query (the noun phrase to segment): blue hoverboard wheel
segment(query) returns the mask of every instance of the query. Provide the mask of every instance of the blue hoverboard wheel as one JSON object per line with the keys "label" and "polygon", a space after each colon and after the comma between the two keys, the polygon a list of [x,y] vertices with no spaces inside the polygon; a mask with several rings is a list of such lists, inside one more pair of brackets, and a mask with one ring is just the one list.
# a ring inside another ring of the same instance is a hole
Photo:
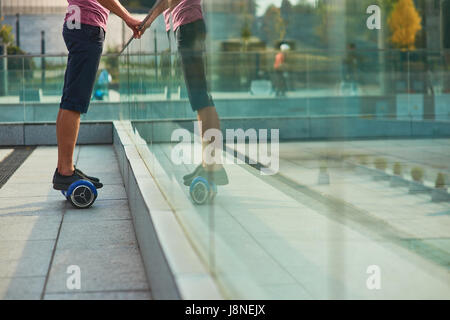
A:
{"label": "blue hoverboard wheel", "polygon": [[85,209],[90,207],[94,203],[96,199],[98,194],[97,190],[94,185],[90,182],[86,180],[79,180],[70,185],[68,189],[65,193],[67,199],[75,208],[80,209]]}
{"label": "blue hoverboard wheel", "polygon": [[202,205],[209,201],[213,200],[217,192],[217,188],[215,184],[209,182],[203,177],[200,176],[195,178],[192,182],[190,186],[190,194],[192,199],[194,203],[198,205]]}

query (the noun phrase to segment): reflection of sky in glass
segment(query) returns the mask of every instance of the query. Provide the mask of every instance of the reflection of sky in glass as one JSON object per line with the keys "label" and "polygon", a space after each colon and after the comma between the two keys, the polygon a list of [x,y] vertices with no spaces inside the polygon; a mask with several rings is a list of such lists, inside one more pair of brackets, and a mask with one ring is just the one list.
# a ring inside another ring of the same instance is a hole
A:
{"label": "reflection of sky in glass", "polygon": [[[281,4],[282,0],[256,0],[256,2],[258,6],[258,13],[257,11],[258,16],[262,16],[269,5],[273,4],[279,7]],[[295,4],[299,2],[299,0],[290,0],[291,4]],[[317,1],[315,0],[306,0],[307,2],[314,3]]]}
{"label": "reflection of sky in glass", "polygon": [[258,14],[259,16],[264,14],[265,11],[269,5],[273,4],[279,7],[282,1],[283,0],[256,0],[256,2],[258,6]]}

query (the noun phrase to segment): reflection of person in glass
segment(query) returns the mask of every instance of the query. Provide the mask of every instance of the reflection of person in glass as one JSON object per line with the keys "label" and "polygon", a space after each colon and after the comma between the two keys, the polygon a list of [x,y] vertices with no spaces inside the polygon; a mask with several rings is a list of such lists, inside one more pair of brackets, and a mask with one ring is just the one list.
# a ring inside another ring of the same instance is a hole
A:
{"label": "reflection of person in glass", "polygon": [[280,45],[280,50],[277,54],[275,58],[274,66],[275,76],[275,90],[276,96],[286,96],[287,86],[285,74],[286,74],[286,53],[290,48],[288,44],[284,43]]}
{"label": "reflection of person in glass", "polygon": [[358,89],[358,58],[356,52],[356,47],[354,43],[350,43],[347,47],[346,57],[344,58],[342,67],[343,77],[341,88],[343,91],[348,85],[352,94],[356,94]]}
{"label": "reflection of person in glass", "polygon": [[103,69],[100,73],[100,74],[97,81],[97,88],[94,94],[94,98],[98,100],[103,100],[105,96],[109,98],[109,85],[112,81],[112,77],[107,70],[108,69]]}
{"label": "reflection of person in glass", "polygon": [[[210,129],[220,130],[220,121],[213,101],[207,89],[204,54],[205,48],[206,29],[201,6],[201,0],[165,0],[157,4],[146,25],[147,29],[160,14],[164,13],[166,24],[166,30],[169,32],[171,28],[170,21],[171,17],[181,61],[181,65],[190,102],[193,111],[197,112],[197,119],[199,119],[203,150],[210,144],[215,142],[213,137],[210,141],[205,139],[205,132]],[[228,178],[222,164],[215,163],[212,158],[207,161],[204,156],[202,163],[192,172],[184,177],[184,184],[188,186],[196,176],[204,176],[218,185],[223,185],[228,184]]]}

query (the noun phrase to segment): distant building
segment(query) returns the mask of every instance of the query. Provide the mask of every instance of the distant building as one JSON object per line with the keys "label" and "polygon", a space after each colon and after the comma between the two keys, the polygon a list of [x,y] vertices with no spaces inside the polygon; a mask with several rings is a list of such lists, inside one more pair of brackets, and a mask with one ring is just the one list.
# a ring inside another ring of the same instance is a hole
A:
{"label": "distant building", "polygon": [[[62,29],[65,15],[68,5],[67,0],[0,0],[0,4],[3,10],[4,19],[3,23],[10,24],[13,28],[13,34],[17,35],[16,25],[17,19],[16,14],[19,14],[20,28],[20,47],[26,52],[30,54],[41,54],[41,31],[45,31],[46,51],[47,54],[59,54],[67,52],[62,35]],[[126,42],[131,35],[129,28],[114,14],[109,17],[105,46],[104,44],[105,52],[109,48],[119,49]],[[159,18],[154,24],[151,31],[155,28],[157,29],[158,48],[159,52],[168,48],[167,37],[164,26],[163,18]],[[153,52],[154,46],[153,31],[151,36],[147,34],[137,47],[142,51]],[[146,15],[140,14],[137,17],[142,19]]]}
{"label": "distant building", "polygon": [[67,0],[0,0],[3,7],[3,15],[15,15],[16,13],[27,14],[61,14],[65,12],[67,7]]}

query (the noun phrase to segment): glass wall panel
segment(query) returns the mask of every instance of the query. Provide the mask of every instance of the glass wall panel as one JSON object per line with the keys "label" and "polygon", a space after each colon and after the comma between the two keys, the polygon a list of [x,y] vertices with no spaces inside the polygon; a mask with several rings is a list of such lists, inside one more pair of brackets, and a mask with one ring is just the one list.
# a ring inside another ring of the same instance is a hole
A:
{"label": "glass wall panel", "polygon": [[[164,32],[162,20],[147,31],[142,41],[134,41],[120,58],[121,117],[130,120],[141,155],[201,258],[227,298],[260,299],[438,298],[450,297],[450,286],[447,275],[450,256],[448,219],[449,99],[448,37],[449,1],[273,0],[203,0],[203,9],[208,35],[205,56],[207,82],[220,119],[221,134],[214,138],[223,143],[215,153],[220,156],[230,183],[217,186],[207,173],[199,174],[205,181],[191,182],[186,176],[205,160],[197,115],[191,109],[174,37],[161,46],[170,49],[156,50],[156,33]],[[201,205],[201,197],[211,198]],[[147,49],[154,40],[153,51]]]}

